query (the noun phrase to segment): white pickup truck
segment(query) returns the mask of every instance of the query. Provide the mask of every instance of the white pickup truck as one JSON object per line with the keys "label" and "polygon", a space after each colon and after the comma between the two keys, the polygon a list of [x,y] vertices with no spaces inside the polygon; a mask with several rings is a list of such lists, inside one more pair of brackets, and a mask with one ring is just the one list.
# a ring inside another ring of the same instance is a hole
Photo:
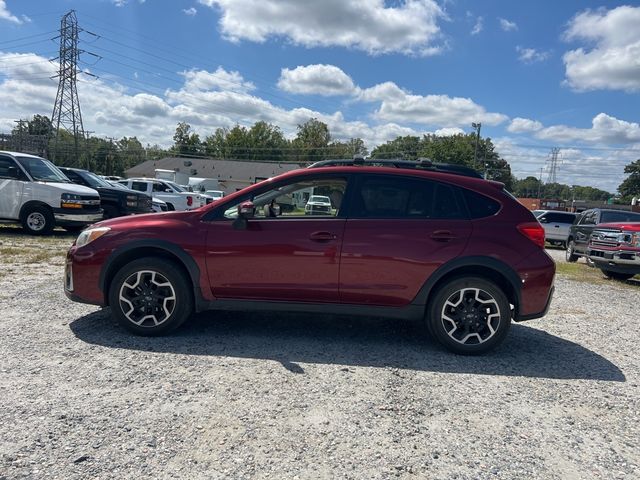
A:
{"label": "white pickup truck", "polygon": [[167,203],[168,210],[176,210],[180,211],[198,208],[208,203],[206,196],[196,193],[187,191],[187,190],[171,181],[151,178],[130,178],[132,179],[121,180],[118,182],[131,189],[145,193],[155,198],[158,198]]}
{"label": "white pickup truck", "polygon": [[27,232],[34,235],[43,235],[49,233],[56,226],[61,226],[69,230],[78,230],[89,224],[102,220],[103,213],[100,207],[100,198],[97,190],[71,183],[65,175],[49,161],[39,157],[22,153],[0,151],[0,219],[4,222],[20,222]]}

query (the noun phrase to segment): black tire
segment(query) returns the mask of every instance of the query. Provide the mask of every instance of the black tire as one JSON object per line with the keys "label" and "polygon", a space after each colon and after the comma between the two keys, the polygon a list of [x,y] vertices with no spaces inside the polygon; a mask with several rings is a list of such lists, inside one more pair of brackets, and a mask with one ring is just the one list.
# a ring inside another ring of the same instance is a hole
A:
{"label": "black tire", "polygon": [[175,211],[175,208],[173,204],[168,202],[166,202],[167,206],[167,211]]}
{"label": "black tire", "polygon": [[102,207],[103,209],[103,218],[106,219],[115,218],[121,216],[122,216],[118,208],[112,205],[106,205]]}
{"label": "black tire", "polygon": [[610,278],[614,280],[623,281],[629,280],[631,278],[635,276],[635,274],[633,273],[625,273],[615,272],[601,268],[602,273],[607,277]]}
{"label": "black tire", "polygon": [[580,256],[575,254],[575,244],[573,240],[569,238],[565,252],[565,258],[567,262],[572,263],[576,262]]}
{"label": "black tire", "polygon": [[111,281],[109,289],[109,304],[114,318],[126,329],[136,334],[146,336],[159,336],[175,330],[188,319],[193,311],[194,302],[191,282],[180,266],[173,261],[152,257],[146,257],[130,262],[118,271]]}
{"label": "black tire", "polygon": [[34,206],[28,207],[22,212],[21,222],[23,227],[26,232],[32,235],[45,235],[51,233],[51,232],[55,226],[55,219],[50,209],[44,206],[38,205]]}
{"label": "black tire", "polygon": [[453,278],[439,288],[429,302],[426,321],[429,333],[445,347],[454,353],[466,355],[476,355],[485,353],[495,348],[505,339],[511,325],[511,311],[509,301],[503,291],[494,283],[479,277]]}

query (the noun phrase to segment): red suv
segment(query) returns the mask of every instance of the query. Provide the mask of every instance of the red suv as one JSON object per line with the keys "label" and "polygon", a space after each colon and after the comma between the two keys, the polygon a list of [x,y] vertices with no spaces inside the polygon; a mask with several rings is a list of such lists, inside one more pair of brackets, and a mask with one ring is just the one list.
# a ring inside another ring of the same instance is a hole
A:
{"label": "red suv", "polygon": [[[376,161],[375,166],[362,161],[323,162],[255,184],[194,211],[140,215],[103,221],[82,232],[66,256],[65,295],[75,301],[111,307],[112,315],[128,330],[143,335],[160,335],[179,327],[192,313],[210,309],[312,311],[422,319],[431,334],[446,347],[457,353],[474,354],[490,350],[504,340],[511,322],[539,318],[546,314],[552,296],[555,265],[544,249],[544,231],[531,212],[518,203],[499,183],[476,178],[463,168],[434,165],[428,162]],[[317,212],[304,209],[310,198],[319,195],[330,198],[330,211]]]}

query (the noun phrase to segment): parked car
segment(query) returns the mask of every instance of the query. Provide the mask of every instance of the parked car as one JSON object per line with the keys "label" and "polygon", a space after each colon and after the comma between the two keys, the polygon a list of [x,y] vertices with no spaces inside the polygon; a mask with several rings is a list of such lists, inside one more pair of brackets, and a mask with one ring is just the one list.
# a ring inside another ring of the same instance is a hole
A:
{"label": "parked car", "polygon": [[596,225],[604,223],[629,222],[636,222],[640,221],[640,213],[636,213],[622,210],[606,209],[595,208],[586,210],[576,217],[574,223],[570,228],[565,257],[567,262],[575,262],[582,256],[586,256],[587,254],[589,239]]}
{"label": "parked car", "polygon": [[0,151],[0,220],[12,222],[20,222],[27,233],[35,235],[49,234],[55,226],[61,226],[69,230],[77,230],[102,219],[102,214],[98,192],[94,189],[73,184],[56,166],[47,160],[36,156],[16,152]]}
{"label": "parked car", "polygon": [[576,213],[548,210],[538,210],[533,212],[544,228],[546,241],[553,245],[558,245],[566,248],[569,231],[576,217]]}
{"label": "parked car", "polygon": [[129,188],[163,200],[167,205],[169,211],[178,210],[180,211],[198,208],[207,204],[206,198],[202,195],[197,193],[189,192],[173,182],[166,180],[147,178],[134,178],[130,179],[118,181]]}
{"label": "parked car", "polygon": [[588,247],[588,255],[594,266],[602,271],[604,275],[617,280],[627,280],[640,273],[640,223],[636,222],[603,223],[596,227],[590,236]]}
{"label": "parked car", "polygon": [[[387,316],[423,320],[434,337],[453,352],[475,354],[488,351],[504,341],[512,320],[522,321],[545,316],[552,298],[555,264],[544,249],[544,230],[535,217],[498,183],[448,172],[445,167],[428,168],[419,163],[376,161],[377,166],[367,164],[328,166],[322,163],[311,168],[295,170],[248,187],[196,211],[121,218],[104,221],[83,232],[66,255],[65,291],[70,300],[110,307],[113,316],[124,327],[140,335],[162,335],[180,326],[194,312],[206,310],[278,310]],[[280,198],[311,189],[342,192],[342,205],[328,215],[307,215],[299,209],[271,218],[269,207],[280,203]]]}
{"label": "parked car", "polygon": [[305,206],[305,214],[310,215],[320,215],[324,214],[328,215],[331,214],[331,202],[329,196],[313,195],[309,197],[309,199]]}
{"label": "parked car", "polygon": [[66,167],[59,167],[62,172],[74,183],[92,188],[99,192],[102,207],[104,214],[104,218],[112,218],[134,214],[147,213],[152,213],[152,201],[150,196],[130,189],[123,189],[114,187],[106,180],[86,170]]}
{"label": "parked car", "polygon": [[[163,201],[156,197],[152,197],[152,203],[151,207],[153,212],[157,212],[168,211],[167,203]],[[116,181],[108,180],[107,181],[110,185],[116,188],[123,190],[130,191],[130,189],[124,185]]]}
{"label": "parked car", "polygon": [[209,196],[215,201],[219,199],[224,197],[224,192],[219,190],[206,190],[204,193]]}

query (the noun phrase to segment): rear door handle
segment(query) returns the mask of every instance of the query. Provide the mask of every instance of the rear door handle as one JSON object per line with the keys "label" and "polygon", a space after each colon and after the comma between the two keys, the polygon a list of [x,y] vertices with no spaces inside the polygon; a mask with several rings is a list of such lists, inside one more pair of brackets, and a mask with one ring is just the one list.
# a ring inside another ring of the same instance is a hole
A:
{"label": "rear door handle", "polygon": [[450,241],[456,238],[457,237],[450,232],[451,231],[443,230],[438,230],[433,232],[430,236],[431,239],[438,241],[445,242]]}
{"label": "rear door handle", "polygon": [[327,242],[338,239],[336,235],[326,231],[317,231],[319,232],[314,232],[310,234],[310,240],[317,242]]}

